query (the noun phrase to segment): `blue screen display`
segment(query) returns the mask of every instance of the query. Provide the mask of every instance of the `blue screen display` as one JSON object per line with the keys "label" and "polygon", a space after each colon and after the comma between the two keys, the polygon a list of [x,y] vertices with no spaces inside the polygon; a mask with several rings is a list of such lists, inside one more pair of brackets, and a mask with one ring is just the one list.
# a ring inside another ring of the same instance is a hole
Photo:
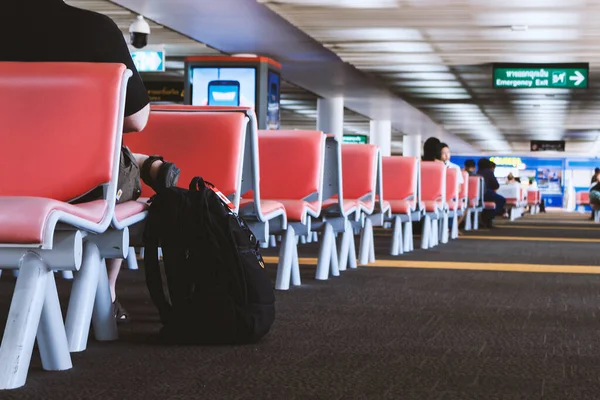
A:
{"label": "blue screen display", "polygon": [[232,68],[194,67],[191,71],[192,94],[192,105],[210,105],[233,106],[243,106],[255,108],[256,94],[256,68]]}

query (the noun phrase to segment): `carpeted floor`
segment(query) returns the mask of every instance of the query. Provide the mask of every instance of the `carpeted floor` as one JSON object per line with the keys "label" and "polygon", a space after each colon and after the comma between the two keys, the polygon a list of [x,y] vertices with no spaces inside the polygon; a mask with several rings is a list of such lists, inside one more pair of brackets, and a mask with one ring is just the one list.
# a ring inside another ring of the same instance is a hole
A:
{"label": "carpeted floor", "polygon": [[[73,355],[74,370],[56,373],[43,372],[36,353],[25,388],[0,394],[0,399],[113,399],[438,399],[484,400],[507,399],[600,399],[600,274],[488,272],[445,269],[441,263],[439,269],[418,269],[362,267],[325,282],[314,281],[314,265],[302,266],[303,287],[277,293],[277,320],[269,336],[258,345],[237,347],[172,347],[156,345],[157,317],[146,293],[143,271],[124,271],[119,286],[119,296],[132,315],[132,323],[120,327],[121,340],[114,343],[98,343],[91,339],[87,352]],[[475,233],[429,251],[418,250],[395,259],[414,261],[449,261],[600,266],[600,227],[580,218],[577,225],[560,222],[570,215],[527,217],[515,224],[500,223],[496,229]],[[0,322],[4,324],[15,279],[5,273],[0,281]],[[386,255],[390,237],[378,231],[377,259],[392,259]],[[599,242],[545,241],[539,238],[575,239],[592,238]],[[68,297],[69,282],[57,280],[63,301]],[[300,257],[314,256],[315,245],[301,246]],[[528,237],[535,240],[525,241],[513,238]],[[569,230],[575,226],[586,230]]]}

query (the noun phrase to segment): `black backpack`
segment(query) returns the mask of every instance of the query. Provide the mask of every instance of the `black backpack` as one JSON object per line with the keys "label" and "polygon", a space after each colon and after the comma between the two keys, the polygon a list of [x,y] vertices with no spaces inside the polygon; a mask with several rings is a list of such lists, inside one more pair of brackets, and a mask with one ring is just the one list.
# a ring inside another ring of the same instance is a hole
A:
{"label": "black backpack", "polygon": [[[195,177],[190,184],[189,190],[173,187],[165,189],[152,198],[144,234],[145,246],[144,260],[147,286],[153,301],[158,309],[163,325],[160,336],[165,342],[175,344],[240,344],[256,342],[268,333],[275,318],[275,297],[272,283],[264,271],[264,263],[258,248],[258,242],[245,223],[229,206],[229,201],[209,183]],[[165,288],[158,257],[158,247],[162,247],[164,272],[167,284]]]}

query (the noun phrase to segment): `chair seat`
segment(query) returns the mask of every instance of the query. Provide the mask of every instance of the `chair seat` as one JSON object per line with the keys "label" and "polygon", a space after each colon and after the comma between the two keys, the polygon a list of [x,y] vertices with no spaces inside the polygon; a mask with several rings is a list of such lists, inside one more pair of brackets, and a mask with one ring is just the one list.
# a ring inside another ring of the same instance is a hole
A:
{"label": "chair seat", "polygon": [[413,210],[413,206],[414,202],[413,201],[405,200],[393,200],[389,201],[392,213],[395,214],[410,214]]}
{"label": "chair seat", "polygon": [[141,213],[148,210],[149,206],[147,203],[148,198],[141,198],[136,201],[130,201],[123,203],[115,205],[115,216],[117,221],[122,221],[126,219]]}
{"label": "chair seat", "polygon": [[80,219],[84,222],[97,224],[101,222],[107,210],[107,201],[99,200],[78,204],[71,204],[51,199],[32,197],[0,197],[0,244],[42,244],[47,222],[52,212],[63,212]]}
{"label": "chair seat", "polygon": [[460,206],[460,202],[456,201],[449,201],[448,204],[449,210],[453,211],[457,211],[460,209],[459,204]]}
{"label": "chair seat", "polygon": [[309,213],[314,217],[318,217],[318,205],[315,203],[310,203],[303,200],[276,200],[284,206],[287,218],[288,221],[297,222],[305,222],[306,214]]}
{"label": "chair seat", "polygon": [[[342,205],[342,209],[347,213],[351,212],[357,209],[358,205],[356,201],[357,200],[349,200],[345,199]],[[338,204],[338,200],[336,198],[332,198],[327,200],[323,202],[323,209],[325,209],[333,206]]]}
{"label": "chair seat", "polygon": [[[269,200],[260,200],[260,210],[269,220],[268,216],[271,214],[282,211],[285,211],[285,208],[283,204],[277,201]],[[240,199],[240,209],[254,203],[254,200],[250,199]]]}
{"label": "chair seat", "polygon": [[440,201],[424,201],[425,211],[429,213],[441,211],[443,208],[443,203]]}
{"label": "chair seat", "polygon": [[484,208],[487,209],[494,209],[496,208],[496,204],[493,202],[484,202]]}

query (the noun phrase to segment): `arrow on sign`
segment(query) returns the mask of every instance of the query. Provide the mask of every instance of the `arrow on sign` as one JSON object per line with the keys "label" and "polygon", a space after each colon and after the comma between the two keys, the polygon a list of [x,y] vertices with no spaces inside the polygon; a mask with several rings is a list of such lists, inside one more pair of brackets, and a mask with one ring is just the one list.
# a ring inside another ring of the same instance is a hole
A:
{"label": "arrow on sign", "polygon": [[579,86],[585,79],[585,76],[578,71],[575,71],[575,76],[570,76],[569,80],[574,81],[575,86]]}
{"label": "arrow on sign", "polygon": [[148,56],[146,60],[148,67],[152,70],[158,70],[162,62],[162,59],[157,52],[149,52]]}

